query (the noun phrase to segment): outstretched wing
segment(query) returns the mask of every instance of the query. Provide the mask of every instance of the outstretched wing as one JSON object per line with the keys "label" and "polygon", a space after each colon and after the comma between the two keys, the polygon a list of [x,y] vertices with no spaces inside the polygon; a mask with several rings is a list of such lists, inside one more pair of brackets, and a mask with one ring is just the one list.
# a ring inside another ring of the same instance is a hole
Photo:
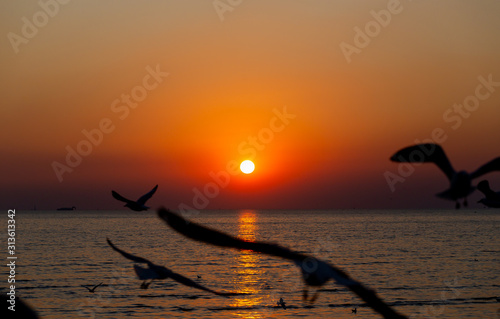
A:
{"label": "outstretched wing", "polygon": [[493,171],[500,171],[500,157],[498,157],[480,167],[475,171],[470,174],[471,179],[472,179],[476,178]]}
{"label": "outstretched wing", "polygon": [[128,203],[133,202],[128,199],[122,196],[116,192],[114,191],[112,191],[112,196],[116,199],[120,201]]}
{"label": "outstretched wing", "polygon": [[158,185],[156,185],[153,189],[146,194],[140,197],[137,201],[138,204],[143,205],[147,202],[146,201],[150,199],[156,191],[158,187]]}
{"label": "outstretched wing", "polygon": [[227,297],[232,295],[236,295],[233,293],[223,293],[212,290],[199,284],[192,280],[177,273],[173,272],[170,276],[170,278],[184,285],[202,290],[213,293],[214,294]]}
{"label": "outstretched wing", "polygon": [[172,228],[185,236],[195,240],[212,244],[217,246],[237,248],[239,249],[250,250],[280,257],[294,261],[308,258],[308,256],[303,254],[298,253],[285,248],[278,245],[266,243],[242,240],[215,230],[213,230],[186,220],[178,215],[168,210],[161,208],[158,212],[159,216]]}
{"label": "outstretched wing", "polygon": [[153,264],[148,260],[146,259],[141,257],[135,256],[124,251],[118,248],[117,248],[108,238],[106,239],[111,248],[118,252],[123,256],[126,258],[135,262],[142,263]]}
{"label": "outstretched wing", "polygon": [[412,146],[407,147],[400,150],[390,157],[390,160],[396,162],[409,162],[416,163],[431,162],[435,164],[440,168],[450,181],[451,181],[456,173],[444,151],[440,145],[431,143],[427,143],[425,144],[419,144]]}

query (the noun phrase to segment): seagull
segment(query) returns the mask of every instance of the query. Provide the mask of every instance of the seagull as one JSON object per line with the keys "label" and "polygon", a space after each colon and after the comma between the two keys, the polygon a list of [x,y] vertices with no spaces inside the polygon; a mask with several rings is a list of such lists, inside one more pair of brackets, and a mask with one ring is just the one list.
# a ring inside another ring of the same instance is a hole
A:
{"label": "seagull", "polygon": [[90,293],[94,293],[96,288],[102,285],[103,283],[101,282],[100,284],[96,285],[92,288],[90,288],[84,285],[81,286],[84,287],[89,290]]}
{"label": "seagull", "polygon": [[480,181],[477,186],[477,189],[482,192],[485,196],[486,197],[478,201],[478,203],[482,203],[487,206],[489,207],[496,208],[500,208],[500,192],[495,192],[490,188],[489,183],[487,180]]}
{"label": "seagull", "polygon": [[352,309],[352,313],[356,314],[357,312],[357,308],[353,308],[355,309]]}
{"label": "seagull", "polygon": [[139,211],[144,211],[148,209],[150,207],[145,206],[146,201],[151,198],[156,191],[158,187],[158,185],[156,185],[153,189],[144,195],[140,197],[137,201],[133,201],[126,198],[114,191],[112,191],[112,196],[116,199],[118,200],[127,203],[123,206],[132,209],[130,210]]}
{"label": "seagull", "polygon": [[140,288],[143,289],[148,289],[151,284],[152,283],[154,279],[151,279],[148,283],[146,280],[141,283]]}
{"label": "seagull", "polygon": [[286,310],[286,304],[283,299],[284,298],[280,298],[280,299],[277,303],[277,305],[282,307],[282,308]]}
{"label": "seagull", "polygon": [[111,248],[118,252],[123,256],[128,259],[138,263],[145,263],[148,265],[148,269],[144,268],[134,264],[134,268],[137,275],[141,280],[154,279],[163,279],[170,278],[175,281],[184,285],[206,291],[218,295],[228,297],[235,294],[231,293],[223,293],[212,290],[201,285],[188,278],[176,273],[165,267],[159,266],[144,258],[132,255],[118,248],[107,238],[107,241]]}
{"label": "seagull", "polygon": [[471,184],[472,180],[487,173],[500,170],[500,156],[483,165],[471,173],[464,171],[455,171],[444,151],[440,145],[431,143],[419,144],[407,147],[400,150],[390,157],[390,160],[394,162],[410,162],[414,163],[431,162],[437,165],[447,177],[450,182],[450,188],[435,195],[441,198],[455,201],[457,209],[461,207],[458,199],[464,198],[463,206],[467,206],[467,202],[466,197],[472,193],[475,189]]}
{"label": "seagull", "polygon": [[251,251],[279,257],[292,261],[301,269],[302,275],[306,285],[318,287],[322,286],[332,278],[339,284],[345,286],[357,295],[376,311],[386,318],[407,318],[395,311],[382,301],[373,290],[368,289],[338,268],[328,263],[311,256],[293,251],[275,244],[263,242],[256,242],[237,238],[215,230],[210,229],[187,220],[180,216],[164,208],[158,210],[159,217],[165,221],[172,228],[185,236],[195,240],[219,246]]}

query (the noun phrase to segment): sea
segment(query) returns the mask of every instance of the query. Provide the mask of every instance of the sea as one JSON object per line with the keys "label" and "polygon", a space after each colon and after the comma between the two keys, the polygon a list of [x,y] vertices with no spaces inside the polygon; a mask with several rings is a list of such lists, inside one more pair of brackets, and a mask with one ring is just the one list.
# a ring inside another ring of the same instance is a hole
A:
{"label": "sea", "polygon": [[[303,299],[305,286],[298,267],[288,260],[253,252],[213,246],[186,238],[169,227],[153,210],[145,212],[119,211],[16,211],[15,220],[15,294],[32,307],[41,318],[317,318],[382,318],[345,287],[330,281],[319,289],[308,286],[308,300]],[[275,243],[301,253],[308,254],[334,265],[376,292],[391,307],[410,318],[500,318],[500,209],[440,210],[257,210],[245,209],[192,212],[185,215],[189,220],[243,239]],[[236,293],[229,298],[182,285],[170,279],[156,280],[145,290],[134,272],[134,262],[125,258],[107,244],[107,237],[118,247],[131,254],[145,258],[191,279],[212,290]],[[7,300],[9,268],[2,267],[2,293]],[[0,220],[3,225],[2,243],[7,246],[7,210]],[[92,294],[84,286],[92,287],[101,283]],[[277,304],[281,297],[285,303],[286,310]],[[9,261],[5,246],[4,265]],[[312,303],[309,298],[316,294],[317,298]]]}

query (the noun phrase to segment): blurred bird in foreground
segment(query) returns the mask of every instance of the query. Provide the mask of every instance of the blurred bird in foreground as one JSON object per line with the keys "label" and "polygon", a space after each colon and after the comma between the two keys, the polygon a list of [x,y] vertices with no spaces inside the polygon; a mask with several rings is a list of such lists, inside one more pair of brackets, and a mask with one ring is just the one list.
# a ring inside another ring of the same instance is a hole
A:
{"label": "blurred bird in foreground", "polygon": [[[159,216],[172,228],[185,236],[195,240],[223,247],[227,247],[252,251],[279,257],[290,260],[296,264],[301,270],[304,281],[307,286],[311,286],[318,287],[322,286],[331,279],[335,280],[337,283],[346,287],[357,295],[363,300],[373,309],[379,313],[385,318],[407,318],[395,311],[380,299],[373,290],[367,288],[360,283],[349,277],[350,276],[338,268],[330,264],[311,256],[293,251],[275,244],[244,240],[216,231],[186,220],[180,216],[164,208],[160,208],[158,212]],[[307,299],[307,293],[303,295]]]}
{"label": "blurred bird in foreground", "polygon": [[[148,266],[148,268],[143,268],[137,265],[134,265],[134,269],[137,275],[141,280],[156,279],[165,279],[170,278],[175,281],[184,285],[209,292],[218,295],[228,297],[235,294],[233,293],[221,293],[205,287],[197,283],[190,279],[172,271],[168,268],[157,265],[146,259],[141,257],[135,256],[124,251],[118,248],[107,238],[107,241],[111,248],[118,252],[123,256],[128,259],[138,263],[146,263]],[[141,286],[142,289],[142,283]]]}

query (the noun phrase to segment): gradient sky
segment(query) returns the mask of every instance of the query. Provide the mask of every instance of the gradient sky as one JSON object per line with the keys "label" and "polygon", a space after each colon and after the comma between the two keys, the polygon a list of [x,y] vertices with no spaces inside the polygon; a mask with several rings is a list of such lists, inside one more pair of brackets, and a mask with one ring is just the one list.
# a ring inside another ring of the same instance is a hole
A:
{"label": "gradient sky", "polygon": [[[158,183],[160,188],[148,204],[177,209],[180,204],[209,208],[454,208],[454,203],[433,196],[449,186],[445,176],[432,164],[422,165],[392,192],[383,173],[397,173],[398,165],[388,159],[398,149],[431,138],[435,129],[442,129],[446,137],[442,145],[455,168],[471,171],[500,154],[500,85],[480,89],[483,98],[473,111],[458,113],[452,107],[474,97],[481,78],[500,83],[500,1],[485,1],[330,1],[249,0],[237,1],[69,1],[66,5],[52,0],[0,2],[0,28],[3,39],[0,47],[1,143],[0,208],[47,209],[73,205],[82,209],[121,209],[122,205],[111,197],[111,189],[135,200]],[[79,147],[89,153],[59,180],[53,168],[54,161],[66,166],[67,149]],[[252,175],[227,175],[227,164],[240,162],[252,154],[257,168]],[[90,151],[83,132],[98,129],[102,122],[108,130]],[[227,185],[214,189],[212,174],[231,176]],[[486,176],[494,190],[500,190],[500,171]],[[196,191],[212,191],[206,203],[195,196]],[[132,93],[141,99],[136,105],[121,99]],[[469,200],[476,209],[482,194],[475,192]],[[273,119],[286,108],[291,117],[282,121]],[[345,48],[355,49],[345,55]]]}

